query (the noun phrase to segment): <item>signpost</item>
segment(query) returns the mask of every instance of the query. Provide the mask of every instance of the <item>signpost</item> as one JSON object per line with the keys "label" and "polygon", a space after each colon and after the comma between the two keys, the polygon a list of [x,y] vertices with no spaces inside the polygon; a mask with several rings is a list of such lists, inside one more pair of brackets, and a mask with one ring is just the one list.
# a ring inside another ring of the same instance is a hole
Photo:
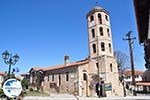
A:
{"label": "signpost", "polygon": [[111,83],[106,83],[105,86],[105,91],[111,91],[112,90],[112,86]]}

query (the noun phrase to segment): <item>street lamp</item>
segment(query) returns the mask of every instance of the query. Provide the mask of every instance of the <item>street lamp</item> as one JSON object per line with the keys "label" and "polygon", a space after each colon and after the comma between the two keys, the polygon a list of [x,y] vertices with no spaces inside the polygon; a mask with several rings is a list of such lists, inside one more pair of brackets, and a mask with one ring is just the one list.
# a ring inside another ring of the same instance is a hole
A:
{"label": "street lamp", "polygon": [[16,54],[12,56],[13,55],[6,50],[3,54],[2,52],[2,57],[4,60],[5,64],[9,65],[8,75],[8,79],[10,79],[11,65],[15,65],[16,63],[16,61],[17,63],[20,57]]}

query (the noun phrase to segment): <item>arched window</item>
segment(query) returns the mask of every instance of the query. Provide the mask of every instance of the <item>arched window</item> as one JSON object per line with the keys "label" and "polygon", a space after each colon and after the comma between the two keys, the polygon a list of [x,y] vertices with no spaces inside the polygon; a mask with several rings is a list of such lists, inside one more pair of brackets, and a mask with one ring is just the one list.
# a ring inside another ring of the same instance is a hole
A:
{"label": "arched window", "polygon": [[83,80],[86,81],[87,79],[87,74],[85,73],[83,73]]}
{"label": "arched window", "polygon": [[108,27],[107,30],[108,37],[110,37],[110,32]]}
{"label": "arched window", "polygon": [[50,77],[50,75],[47,76],[47,81],[49,81]]}
{"label": "arched window", "polygon": [[105,51],[105,46],[104,42],[101,42],[101,51]]}
{"label": "arched window", "polygon": [[96,44],[94,44],[92,45],[93,51],[93,53],[96,53]]}
{"label": "arched window", "polygon": [[98,19],[102,19],[101,16],[100,12],[98,15]]}
{"label": "arched window", "polygon": [[93,29],[91,30],[92,34],[92,38],[95,38],[95,29]]}
{"label": "arched window", "polygon": [[59,87],[61,84],[61,74],[59,72]]}
{"label": "arched window", "polygon": [[101,27],[99,28],[100,34],[102,37],[103,35],[103,27]]}
{"label": "arched window", "polygon": [[100,13],[99,12],[98,17],[99,24],[102,24],[102,18]]}
{"label": "arched window", "polygon": [[66,72],[66,81],[69,81],[69,72]]}
{"label": "arched window", "polygon": [[94,21],[94,16],[92,14],[90,17],[90,21]]}
{"label": "arched window", "polygon": [[97,70],[99,67],[99,63],[96,63]]}
{"label": "arched window", "polygon": [[111,62],[110,64],[110,71],[112,72],[113,71],[112,64]]}
{"label": "arched window", "polygon": [[52,74],[52,81],[54,81],[54,74]]}
{"label": "arched window", "polygon": [[112,52],[111,45],[109,42],[109,52]]}
{"label": "arched window", "polygon": [[109,16],[105,15],[105,18],[108,22],[108,17]]}

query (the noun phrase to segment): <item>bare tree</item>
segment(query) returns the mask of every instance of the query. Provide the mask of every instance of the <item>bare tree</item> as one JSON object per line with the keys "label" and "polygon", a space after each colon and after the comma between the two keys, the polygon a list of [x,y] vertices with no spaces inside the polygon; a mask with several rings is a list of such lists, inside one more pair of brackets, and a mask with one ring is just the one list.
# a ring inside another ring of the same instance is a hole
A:
{"label": "bare tree", "polygon": [[127,69],[129,69],[128,65],[129,67],[129,59],[128,55],[121,51],[115,51],[114,55],[116,59],[117,63],[118,71],[119,69],[119,74],[123,74],[123,72]]}
{"label": "bare tree", "polygon": [[123,75],[125,71],[125,70],[129,69],[128,65],[129,67],[129,57],[127,56],[128,55],[121,51],[115,51],[114,55],[116,59],[117,63],[117,65],[119,73],[119,79],[123,86],[124,94],[124,96],[126,96],[125,83],[123,79],[124,79],[124,75]]}

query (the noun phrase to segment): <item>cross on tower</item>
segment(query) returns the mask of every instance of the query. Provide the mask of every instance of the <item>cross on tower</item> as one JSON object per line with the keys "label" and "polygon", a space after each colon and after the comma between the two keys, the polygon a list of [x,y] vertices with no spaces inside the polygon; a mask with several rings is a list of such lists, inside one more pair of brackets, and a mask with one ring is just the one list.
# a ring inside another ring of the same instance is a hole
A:
{"label": "cross on tower", "polygon": [[99,0],[96,0],[96,6],[100,5],[99,4]]}

